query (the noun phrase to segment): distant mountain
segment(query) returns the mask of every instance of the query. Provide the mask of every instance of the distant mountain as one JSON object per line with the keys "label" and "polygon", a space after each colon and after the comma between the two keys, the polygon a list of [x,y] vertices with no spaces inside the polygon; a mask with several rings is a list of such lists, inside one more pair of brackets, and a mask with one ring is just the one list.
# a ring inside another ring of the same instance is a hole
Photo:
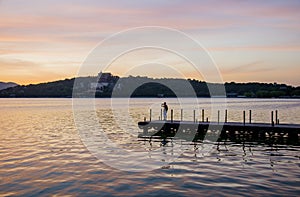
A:
{"label": "distant mountain", "polygon": [[0,90],[6,89],[12,87],[18,86],[18,84],[11,82],[6,82],[8,83],[4,82],[0,82]]}

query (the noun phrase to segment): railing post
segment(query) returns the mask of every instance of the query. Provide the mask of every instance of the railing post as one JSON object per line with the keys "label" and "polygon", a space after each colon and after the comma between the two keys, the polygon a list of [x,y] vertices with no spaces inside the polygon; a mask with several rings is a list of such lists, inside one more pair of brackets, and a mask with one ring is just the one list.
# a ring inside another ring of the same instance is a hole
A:
{"label": "railing post", "polygon": [[252,117],[252,112],[253,111],[249,110],[249,121],[250,125],[252,121],[251,119],[252,119],[251,115]]}
{"label": "railing post", "polygon": [[275,113],[275,123],[278,124],[278,110],[276,110]]}
{"label": "railing post", "polygon": [[204,109],[202,109],[202,122],[204,122]]}
{"label": "railing post", "polygon": [[243,111],[243,123],[245,126],[245,120],[246,118],[245,111]]}
{"label": "railing post", "polygon": [[220,111],[218,109],[218,123],[219,125],[220,117]]}
{"label": "railing post", "polygon": [[227,114],[227,108],[225,111],[225,123],[227,123],[227,117],[228,119]]}
{"label": "railing post", "polygon": [[152,115],[152,109],[150,109],[150,114],[148,115],[150,115],[149,119],[151,123]]}
{"label": "railing post", "polygon": [[274,113],[275,112],[271,111],[271,123],[273,127],[274,125]]}
{"label": "railing post", "polygon": [[160,114],[161,120],[163,120],[162,109],[160,109]]}
{"label": "railing post", "polygon": [[195,114],[195,110],[193,110],[193,120],[195,123],[195,117],[196,119]]}
{"label": "railing post", "polygon": [[183,121],[183,109],[181,109],[181,121]]}
{"label": "railing post", "polygon": [[173,122],[173,109],[171,109],[171,122]]}

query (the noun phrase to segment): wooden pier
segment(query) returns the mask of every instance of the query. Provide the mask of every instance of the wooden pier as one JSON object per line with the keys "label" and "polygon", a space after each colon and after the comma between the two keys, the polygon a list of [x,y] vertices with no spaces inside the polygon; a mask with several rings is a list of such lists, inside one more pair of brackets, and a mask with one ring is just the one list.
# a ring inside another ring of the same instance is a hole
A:
{"label": "wooden pier", "polygon": [[300,129],[300,125],[292,124],[287,124],[273,125],[265,123],[246,123],[248,124],[233,122],[229,122],[222,124],[215,122],[204,122],[182,121],[158,121],[144,121],[138,123],[139,128],[143,130],[138,137],[150,137],[154,136],[167,137],[175,137],[192,141],[200,141],[205,139],[213,141],[227,141],[240,142],[244,141],[251,142],[269,142],[281,144],[290,144],[299,145]]}
{"label": "wooden pier", "polygon": [[138,127],[144,131],[138,136],[144,138],[156,136],[163,137],[174,137],[191,141],[199,141],[203,140],[220,141],[247,142],[275,143],[280,144],[287,144],[300,145],[299,141],[300,135],[300,124],[279,124],[278,114],[277,110],[275,113],[276,117],[274,122],[274,112],[271,112],[271,123],[252,123],[251,118],[247,124],[245,120],[245,110],[243,113],[243,122],[227,122],[227,111],[226,109],[225,116],[225,122],[221,122],[218,115],[218,121],[204,121],[204,116],[202,121],[197,121],[194,116],[194,121],[182,121],[182,115],[180,120],[173,120],[173,111],[171,111],[171,119],[166,121],[160,120],[154,120],[146,121],[138,122]]}

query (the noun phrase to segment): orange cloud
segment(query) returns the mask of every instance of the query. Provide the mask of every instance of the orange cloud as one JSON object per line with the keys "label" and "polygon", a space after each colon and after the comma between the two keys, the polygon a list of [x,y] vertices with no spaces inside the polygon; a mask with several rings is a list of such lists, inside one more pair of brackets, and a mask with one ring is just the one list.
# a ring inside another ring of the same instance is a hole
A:
{"label": "orange cloud", "polygon": [[46,81],[58,80],[64,78],[71,77],[75,75],[77,69],[73,67],[73,72],[70,68],[69,71],[69,75],[62,73],[58,66],[57,69],[50,67],[50,68],[44,65],[33,62],[21,60],[13,59],[6,60],[4,59],[0,59],[0,66],[1,70],[0,77],[0,81],[4,81],[6,82],[11,81],[15,82],[19,84],[23,84],[38,83]]}

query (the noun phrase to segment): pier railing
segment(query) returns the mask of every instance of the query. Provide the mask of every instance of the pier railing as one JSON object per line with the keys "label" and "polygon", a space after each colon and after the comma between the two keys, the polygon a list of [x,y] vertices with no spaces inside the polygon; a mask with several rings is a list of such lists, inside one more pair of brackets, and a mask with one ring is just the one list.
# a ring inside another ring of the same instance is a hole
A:
{"label": "pier railing", "polygon": [[[192,121],[196,123],[197,122],[209,122],[209,118],[207,116],[205,119],[205,110],[203,109],[199,111],[201,111],[199,120],[197,119],[196,110],[193,110],[193,117]],[[274,110],[270,112],[270,123],[272,126],[277,125],[279,125],[280,121],[279,120],[278,110]],[[216,122],[220,123],[220,122],[224,123],[228,123],[228,111],[227,108],[224,112],[224,121],[221,120],[220,113],[222,111],[218,110],[217,113],[217,118]],[[169,118],[164,121],[169,121],[173,122],[174,120],[174,111],[172,108],[170,111],[170,118]],[[248,124],[252,124],[252,110],[249,110],[248,112],[249,116],[248,114],[249,121],[248,119]],[[241,113],[243,113],[243,118],[241,123],[246,124],[246,112],[245,110]],[[180,109],[180,120],[178,121],[184,121],[183,109]],[[160,112],[160,116],[158,118],[159,121],[163,121],[163,112],[161,108]],[[149,112],[149,119],[150,123],[153,119],[152,116],[152,109],[150,109]],[[146,119],[148,118],[144,117],[144,121],[148,120]],[[275,113],[275,120],[274,117],[274,111]]]}

